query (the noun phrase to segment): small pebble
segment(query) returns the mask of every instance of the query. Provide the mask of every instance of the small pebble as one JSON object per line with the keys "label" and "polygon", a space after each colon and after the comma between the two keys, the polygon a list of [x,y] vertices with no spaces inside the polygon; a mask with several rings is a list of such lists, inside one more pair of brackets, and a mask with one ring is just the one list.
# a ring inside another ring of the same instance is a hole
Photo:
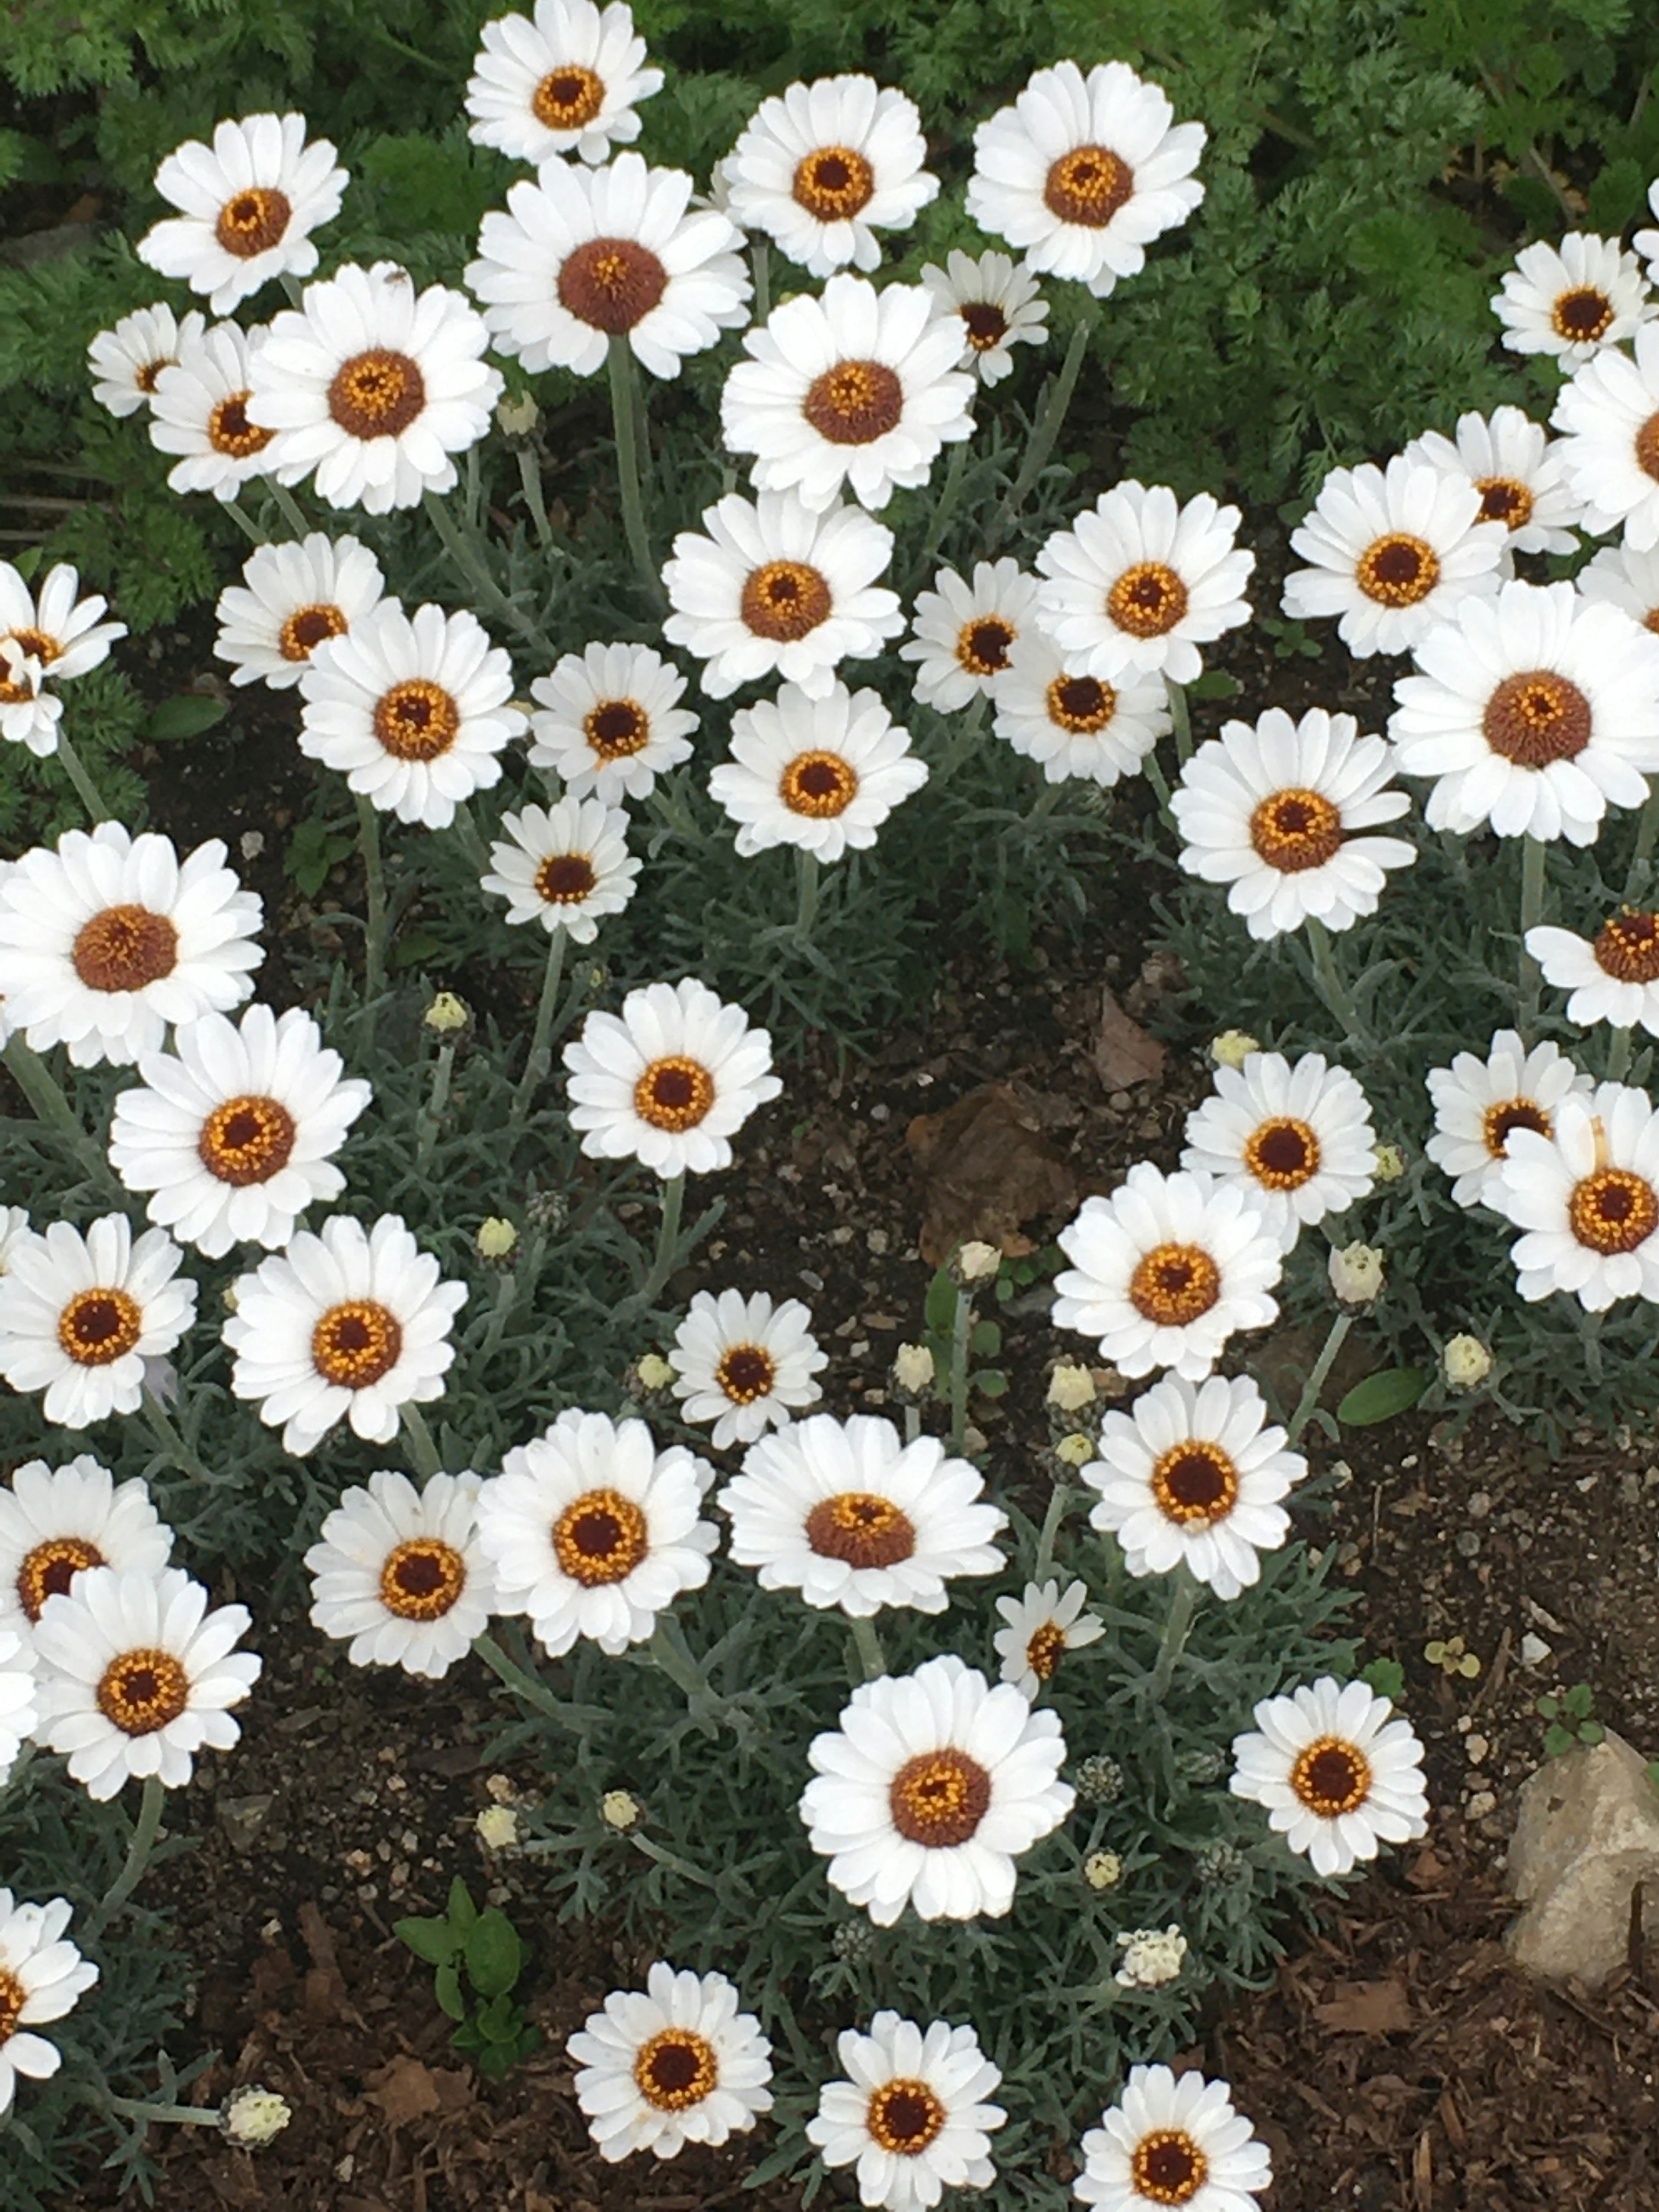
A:
{"label": "small pebble", "polygon": [[1458,1532],[1455,1539],[1455,1547],[1459,1554],[1467,1559],[1473,1559],[1478,1555],[1480,1548],[1480,1539],[1474,1530],[1462,1530]]}
{"label": "small pebble", "polygon": [[883,1256],[888,1252],[890,1243],[889,1232],[880,1229],[872,1229],[866,1232],[866,1240],[867,1248],[873,1255]]}
{"label": "small pebble", "polygon": [[1528,1668],[1536,1668],[1552,1656],[1552,1646],[1541,1638],[1530,1632],[1522,1636],[1519,1648],[1519,1656],[1522,1665]]}
{"label": "small pebble", "polygon": [[1467,1817],[1472,1820],[1480,1820],[1496,1810],[1497,1800],[1493,1792],[1483,1790],[1474,1793],[1469,1799],[1466,1809]]}
{"label": "small pebble", "polygon": [[1485,1736],[1478,1734],[1471,1734],[1468,1738],[1464,1747],[1465,1755],[1470,1765],[1478,1766],[1485,1761],[1490,1748],[1489,1741]]}
{"label": "small pebble", "polygon": [[1478,1520],[1485,1517],[1491,1511],[1492,1502],[1491,1496],[1484,1492],[1478,1492],[1469,1498],[1468,1509],[1471,1518]]}

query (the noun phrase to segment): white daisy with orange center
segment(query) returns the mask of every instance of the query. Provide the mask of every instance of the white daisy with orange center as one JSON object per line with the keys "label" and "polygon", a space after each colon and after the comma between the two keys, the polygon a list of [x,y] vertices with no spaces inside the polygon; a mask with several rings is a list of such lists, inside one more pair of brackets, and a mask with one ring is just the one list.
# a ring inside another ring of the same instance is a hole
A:
{"label": "white daisy with orange center", "polygon": [[620,0],[601,8],[590,0],[537,0],[532,15],[507,14],[485,23],[465,99],[473,142],[539,166],[574,153],[590,165],[605,161],[618,146],[638,137],[641,124],[635,106],[659,91],[665,80],[661,70],[646,66],[647,44],[635,32],[632,10]]}
{"label": "white daisy with orange center", "polygon": [[1137,773],[1159,741],[1173,726],[1168,688],[1163,677],[1139,678],[1132,671],[1109,682],[1087,672],[1080,659],[1063,654],[1048,636],[1032,627],[1010,647],[1007,666],[991,684],[994,734],[1017,752],[1042,764],[1045,781],[1054,785],[1075,777],[1109,789],[1122,777]]}
{"label": "white daisy with orange center", "polygon": [[1569,1093],[1589,1093],[1593,1082],[1551,1042],[1540,1043],[1529,1052],[1517,1031],[1496,1032],[1484,1059],[1471,1051],[1457,1054],[1449,1066],[1431,1069],[1425,1080],[1434,1108],[1435,1131],[1424,1146],[1428,1157],[1454,1180],[1452,1197],[1459,1206],[1494,1205],[1510,1138],[1519,1128],[1549,1137],[1553,1132],[1555,1109]]}
{"label": "white daisy with orange center", "polygon": [[1565,368],[1576,368],[1631,340],[1658,312],[1637,253],[1622,250],[1619,240],[1577,232],[1565,234],[1558,246],[1539,240],[1522,249],[1490,303],[1504,327],[1501,343],[1514,353],[1552,356]]}
{"label": "white daisy with orange center", "polygon": [[439,1473],[419,1488],[400,1472],[382,1469],[370,1476],[367,1487],[348,1487],[303,1559],[311,1580],[310,1621],[325,1635],[349,1642],[348,1658],[356,1666],[396,1666],[409,1674],[440,1680],[488,1626],[494,1599],[494,1574],[477,1540],[477,1475]]}
{"label": "white daisy with orange center", "polygon": [[1000,1680],[1018,1687],[1028,1698],[1035,1700],[1054,1677],[1066,1653],[1091,1645],[1103,1637],[1106,1630],[1097,1617],[1085,1611],[1089,1592],[1081,1580],[1072,1582],[1062,1594],[1057,1579],[1041,1583],[1027,1583],[1020,1597],[999,1597],[996,1607],[1006,1626],[994,1632],[993,1643],[1001,1662]]}
{"label": "white daisy with orange center", "polygon": [[784,684],[775,696],[732,716],[730,758],[710,771],[708,791],[738,826],[735,849],[744,858],[780,845],[794,845],[828,864],[875,844],[879,829],[895,809],[928,781],[928,766],[911,750],[908,732],[891,720],[879,694],[872,689],[853,693],[836,681],[823,697],[813,698],[795,684]]}
{"label": "white daisy with orange center", "polygon": [[1576,588],[1585,599],[1616,606],[1648,631],[1659,635],[1659,544],[1638,552],[1627,544],[1623,544],[1601,548],[1572,579]]}
{"label": "white daisy with orange center", "polygon": [[1358,1862],[1375,1860],[1383,1842],[1398,1844],[1421,1838],[1427,1829],[1422,1745],[1407,1720],[1393,1717],[1394,1707],[1361,1680],[1342,1684],[1328,1675],[1285,1695],[1267,1698],[1253,1708],[1256,1729],[1234,1737],[1231,1790],[1267,1808],[1270,1827],[1324,1878],[1349,1873]]}
{"label": "white daisy with orange center", "polygon": [[1609,915],[1593,939],[1559,927],[1540,925],[1527,931],[1526,950],[1538,961],[1547,984],[1572,993],[1566,1008],[1567,1020],[1583,1029],[1604,1021],[1616,1028],[1629,1029],[1638,1024],[1651,1034],[1659,1035],[1659,911],[1626,905]]}
{"label": "white daisy with orange center", "polygon": [[970,582],[949,568],[937,571],[932,589],[917,592],[912,619],[912,635],[899,649],[900,659],[916,664],[914,683],[916,698],[941,713],[952,712],[988,694],[1009,668],[1014,646],[1034,630],[1037,583],[1012,557],[975,563]]}
{"label": "white daisy with orange center", "polygon": [[[15,1628],[0,1626],[0,1786],[3,1786],[22,1748],[37,1727],[39,1717],[33,1646],[31,1638]],[[0,2032],[3,2031],[3,2014],[0,2011]]]}
{"label": "white daisy with orange center", "polygon": [[504,1454],[501,1474],[483,1484],[477,1500],[477,1540],[495,1576],[497,1610],[529,1616],[534,1634],[550,1656],[562,1656],[582,1637],[613,1656],[653,1636],[658,1615],[684,1593],[704,1586],[719,1537],[714,1525],[702,1517],[702,1504],[714,1471],[681,1446],[659,1449],[647,1425],[572,1408],[562,1413],[539,1437]]}
{"label": "white daisy with orange center", "polygon": [[531,683],[531,696],[541,704],[531,715],[532,739],[527,756],[532,765],[553,771],[573,797],[594,796],[610,805],[647,796],[658,777],[691,757],[698,716],[678,705],[687,682],[677,666],[645,645],[593,643],[561,659],[550,673]]}
{"label": "white daisy with orange center", "polygon": [[974,2027],[935,2021],[924,2028],[888,2008],[874,2014],[867,2031],[843,2030],[836,2046],[844,2077],[825,2082],[805,2132],[830,2169],[854,2166],[860,2204],[890,2212],[930,2212],[946,2188],[985,2190],[995,2180],[989,2136],[1006,2122],[1006,2109],[992,2102],[1002,2074],[984,2055]]}
{"label": "white daisy with orange center", "polygon": [[1042,343],[1048,337],[1048,304],[1028,266],[994,250],[975,257],[953,248],[943,266],[925,263],[919,272],[921,282],[933,295],[938,313],[958,319],[963,343],[961,365],[972,369],[981,382],[988,386],[1003,380],[1015,367],[1012,349],[1017,343]]}
{"label": "white daisy with orange center", "polygon": [[40,687],[82,675],[107,659],[112,644],[128,634],[125,623],[100,622],[108,603],[101,595],[78,596],[78,571],[65,562],[52,567],[35,596],[11,562],[0,562],[0,738],[25,744],[40,757],[55,751],[62,702]]}
{"label": "white daisy with orange center", "polygon": [[747,1298],[732,1288],[715,1295],[697,1291],[674,1337],[671,1363],[676,1373],[672,1387],[684,1420],[712,1424],[711,1442],[717,1449],[736,1443],[752,1443],[773,1427],[787,1427],[799,1410],[816,1402],[821,1394],[815,1378],[829,1360],[811,1334],[810,1310],[798,1299],[776,1304],[763,1291]]}
{"label": "white daisy with orange center", "polygon": [[731,216],[746,229],[764,231],[787,258],[821,279],[849,264],[867,274],[879,267],[882,248],[878,231],[906,229],[939,192],[939,179],[925,168],[927,150],[919,110],[908,95],[860,73],[791,83],[781,95],[763,100],[722,164]]}
{"label": "white daisy with orange center", "polygon": [[1402,448],[1402,459],[1427,461],[1453,479],[1471,483],[1480,495],[1481,520],[1504,524],[1507,553],[1530,552],[1573,553],[1580,544],[1573,526],[1580,520],[1580,503],[1565,482],[1560,453],[1543,428],[1516,406],[1503,404],[1488,417],[1472,410],[1457,417],[1455,441],[1430,430]]}
{"label": "white daisy with orange center", "polygon": [[149,1362],[161,1360],[176,1346],[195,1316],[197,1285],[177,1274],[184,1255],[171,1238],[155,1228],[135,1238],[125,1216],[111,1214],[92,1222],[84,1234],[64,1222],[52,1222],[44,1234],[20,1237],[0,1278],[0,1371],[15,1391],[45,1393],[41,1410],[46,1421],[76,1429],[138,1410]]}
{"label": "white daisy with orange center", "polygon": [[611,2163],[647,2149],[660,2160],[675,2156],[689,2143],[718,2146],[750,2130],[772,2107],[770,2045],[754,2014],[741,2011],[735,1985],[717,1972],[700,1976],[659,1960],[649,1968],[645,1991],[613,1991],[566,2044],[576,2063],[575,2094],[603,2160]]}
{"label": "white daisy with orange center", "polygon": [[182,343],[198,341],[206,328],[205,317],[193,310],[179,319],[167,304],[161,302],[134,311],[94,337],[88,349],[88,370],[93,380],[93,397],[115,416],[125,419],[150,406],[160,370],[176,362]]}
{"label": "white daisy with orange center", "polygon": [[138,258],[166,276],[185,280],[197,293],[209,295],[213,313],[228,316],[246,298],[276,277],[307,277],[318,266],[319,251],[310,234],[337,216],[348,179],[330,140],[307,142],[306,117],[291,112],[283,116],[264,113],[218,122],[211,144],[188,140],[164,159],[155,173],[155,189],[181,213],[155,224],[137,244]]}
{"label": "white daisy with orange center", "polygon": [[596,1009],[563,1050],[573,1126],[580,1134],[582,1152],[598,1158],[635,1158],[660,1177],[723,1170],[732,1162],[732,1139],[757,1107],[781,1095],[781,1081],[772,1073],[770,1035],[750,1026],[741,1008],[724,1002],[696,978],[673,985],[659,982],[628,993],[618,1017]]}
{"label": "white daisy with orange center", "polygon": [[149,428],[151,442],[161,453],[180,456],[167,477],[169,487],[179,494],[207,490],[223,501],[234,498],[249,480],[271,472],[274,430],[254,421],[249,414],[255,364],[270,331],[263,325],[246,333],[234,323],[217,323],[198,333],[181,331],[176,359],[158,369],[152,390]]}
{"label": "white daisy with orange center", "polygon": [[641,863],[627,851],[628,814],[597,799],[565,797],[550,809],[530,805],[501,817],[507,838],[490,845],[491,872],[479,880],[483,890],[507,901],[507,921],[511,924],[539,922],[550,935],[562,930],[570,943],[592,943],[601,919],[623,911],[634,896]]}
{"label": "white daisy with orange center", "polygon": [[296,686],[318,646],[348,631],[380,604],[385,592],[382,572],[372,552],[349,534],[335,539],[316,532],[301,540],[257,547],[242,568],[243,583],[222,591],[216,611],[220,626],[214,649],[216,657],[232,665],[231,683],[240,686],[262,680],[275,690]]}
{"label": "white daisy with orange center", "polygon": [[1601,1312],[1626,1297],[1659,1303],[1659,1115],[1645,1090],[1607,1081],[1589,1094],[1570,1093],[1557,1105],[1548,1135],[1521,1126],[1511,1130],[1502,1169],[1486,1201],[1524,1232],[1510,1248],[1520,1296],[1532,1303],[1555,1294],[1575,1295],[1586,1311]]}
{"label": "white daisy with orange center", "polygon": [[1635,335],[1633,359],[1619,348],[1601,352],[1579,368],[1559,393],[1550,422],[1562,434],[1558,446],[1567,484],[1583,506],[1583,527],[1591,534],[1604,535],[1622,530],[1626,548],[1643,554],[1659,545],[1659,325],[1646,324]]}
{"label": "white daisy with orange center", "polygon": [[10,2110],[19,2078],[48,2080],[58,2071],[63,2056],[52,2041],[33,2031],[64,2017],[98,1979],[100,1970],[65,1938],[73,1908],[60,1896],[44,1905],[15,1901],[12,1890],[0,1888],[0,2118]]}
{"label": "white daisy with orange center", "polygon": [[1239,1182],[1252,1197],[1286,1252],[1295,1244],[1303,1229],[1342,1211],[1370,1193],[1375,1183],[1376,1137],[1365,1095],[1353,1077],[1316,1054],[1303,1054],[1292,1064],[1279,1053],[1252,1053],[1237,1069],[1222,1065],[1216,1069],[1214,1093],[1188,1117],[1181,1165]]}
{"label": "white daisy with orange center", "polygon": [[1189,2069],[1176,2076],[1167,2065],[1133,2065],[1118,2101],[1102,2112],[1100,2127],[1087,2132],[1082,2141],[1083,2169],[1073,2184],[1073,2195],[1097,2212],[1168,2212],[1168,2208],[1185,2208],[1185,2212],[1256,2212],[1258,2194],[1272,2185],[1270,2154],[1231,2102],[1228,2084]]}
{"label": "white daisy with orange center", "polygon": [[0,1487],[0,1627],[29,1636],[49,1596],[70,1591],[79,1573],[98,1565],[153,1575],[167,1565],[173,1532],[159,1520],[144,1481],[135,1478],[119,1484],[92,1455],[82,1454],[57,1468],[35,1459],[16,1468],[7,1487]]}

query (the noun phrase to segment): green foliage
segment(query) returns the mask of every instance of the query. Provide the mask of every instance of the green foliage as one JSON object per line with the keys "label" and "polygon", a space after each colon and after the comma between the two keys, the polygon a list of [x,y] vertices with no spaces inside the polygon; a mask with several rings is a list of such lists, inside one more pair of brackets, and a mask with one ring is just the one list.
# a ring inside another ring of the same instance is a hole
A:
{"label": "green foliage", "polygon": [[416,1957],[434,1968],[434,1996],[441,2010],[455,2024],[451,2045],[470,2056],[485,2079],[495,2081],[541,2045],[541,2032],[511,1996],[525,1965],[523,1942],[505,1913],[494,1905],[479,1912],[464,1881],[458,1875],[453,1882],[444,1917],[404,1917],[394,1923],[393,1932]]}
{"label": "green foliage", "polygon": [[1351,1427],[1374,1425],[1395,1418],[1417,1403],[1422,1395],[1428,1378],[1424,1370],[1414,1367],[1392,1368],[1368,1376],[1345,1394],[1335,1412],[1338,1424]]}
{"label": "green foliage", "polygon": [[1402,1698],[1405,1687],[1405,1674],[1401,1662],[1395,1658],[1382,1656],[1371,1661],[1360,1671],[1360,1676],[1376,1695],[1397,1704]]}
{"label": "green foliage", "polygon": [[1593,1717],[1594,1692],[1591,1685],[1582,1681],[1571,1686],[1559,1698],[1553,1693],[1540,1696],[1534,1702],[1534,1711],[1548,1723],[1543,1741],[1547,1757],[1559,1757],[1578,1743],[1591,1747],[1605,1740],[1606,1728]]}

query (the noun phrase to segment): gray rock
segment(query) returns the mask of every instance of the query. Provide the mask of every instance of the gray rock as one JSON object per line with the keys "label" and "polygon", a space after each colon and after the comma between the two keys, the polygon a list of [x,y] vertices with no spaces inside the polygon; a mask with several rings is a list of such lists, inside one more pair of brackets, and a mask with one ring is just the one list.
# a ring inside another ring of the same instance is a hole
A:
{"label": "gray rock", "polygon": [[1599,1988],[1627,1960],[1635,1892],[1641,1887],[1643,1913],[1650,1924],[1659,1925],[1659,1793],[1639,1753],[1611,1732],[1597,1746],[1579,1746],[1542,1764],[1524,1785],[1507,1863],[1510,1888],[1525,1909],[1506,1932],[1505,1942],[1518,1966],[1543,1978],[1574,1978],[1589,1990]]}

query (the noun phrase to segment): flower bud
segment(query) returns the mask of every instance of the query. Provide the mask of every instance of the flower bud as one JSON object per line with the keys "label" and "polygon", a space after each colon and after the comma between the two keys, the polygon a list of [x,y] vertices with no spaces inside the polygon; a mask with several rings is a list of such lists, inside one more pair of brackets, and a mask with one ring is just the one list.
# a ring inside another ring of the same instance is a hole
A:
{"label": "flower bud", "polygon": [[1083,1431],[1073,1431],[1061,1438],[1054,1447],[1054,1455],[1067,1466],[1075,1468],[1081,1468],[1097,1456],[1097,1448],[1094,1439]]}
{"label": "flower bud", "polygon": [[642,1809],[636,1799],[627,1790],[615,1790],[605,1793],[600,1806],[601,1817],[607,1826],[619,1832],[625,1832],[634,1827],[641,1819]]}
{"label": "flower bud", "polygon": [[1121,1795],[1124,1784],[1123,1772],[1119,1763],[1104,1753],[1093,1753],[1085,1758],[1076,1769],[1075,1782],[1078,1799],[1085,1805],[1102,1805],[1115,1802]]}
{"label": "flower bud", "polygon": [[438,993],[425,1011],[423,1020],[426,1025],[440,1035],[452,1034],[465,1028],[471,1019],[471,1011],[465,1001],[453,993],[445,991]]}
{"label": "flower bud", "polygon": [[898,1390],[919,1396],[933,1387],[935,1376],[935,1364],[932,1351],[925,1345],[905,1343],[898,1346],[892,1364],[892,1379]]}
{"label": "flower bud", "polygon": [[508,1806],[495,1804],[483,1809],[477,1814],[475,1826],[481,1842],[491,1851],[505,1851],[512,1850],[519,1841],[517,1814]]}
{"label": "flower bud", "polygon": [[1239,1070],[1246,1059],[1261,1048],[1258,1039],[1239,1030],[1227,1030],[1212,1041],[1209,1049],[1212,1061],[1217,1065]]}
{"label": "flower bud", "polygon": [[507,436],[526,436],[534,429],[539,419],[540,410],[533,396],[525,393],[516,397],[504,396],[495,405],[495,418],[498,428]]}
{"label": "flower bud", "polygon": [[1402,1149],[1395,1144],[1384,1142],[1374,1146],[1373,1173],[1376,1182],[1381,1184],[1390,1183],[1401,1178],[1406,1171],[1406,1159]]}
{"label": "flower bud", "polygon": [[490,1260],[501,1259],[513,1251],[518,1241],[518,1231],[511,1220],[502,1217],[489,1217],[482,1223],[477,1233],[477,1248],[482,1257]]}
{"label": "flower bud", "polygon": [[1097,1850],[1085,1858],[1083,1869],[1085,1880],[1093,1890],[1104,1891],[1115,1887],[1121,1878],[1122,1866],[1119,1854],[1106,1850]]}
{"label": "flower bud", "polygon": [[243,2148],[256,2148],[271,2142],[289,2123],[292,2110],[283,2097],[254,2084],[234,2091],[220,2109],[220,2127],[229,2141]]}
{"label": "flower bud", "polygon": [[1332,1248],[1328,1269],[1332,1289],[1340,1303],[1356,1307],[1371,1304],[1382,1291],[1384,1277],[1384,1252],[1358,1240],[1343,1248]]}
{"label": "flower bud", "polygon": [[951,1272],[958,1282],[964,1285],[994,1277],[1000,1270],[1002,1255],[999,1248],[981,1240],[969,1240],[959,1248],[951,1264]]}
{"label": "flower bud", "polygon": [[1121,1934],[1116,1940],[1125,1956],[1114,1978],[1121,1986],[1152,1988],[1179,1978],[1188,1945],[1177,1926],[1172,1925],[1164,1930],[1137,1929]]}
{"label": "flower bud", "polygon": [[1083,1364],[1062,1361],[1056,1364],[1052,1372],[1046,1396],[1047,1405],[1067,1413],[1075,1412],[1092,1402],[1097,1394],[1091,1373],[1088,1367]]}
{"label": "flower bud", "polygon": [[1446,1342],[1442,1353],[1443,1370],[1447,1384],[1455,1390],[1468,1390],[1477,1386],[1491,1374],[1493,1364],[1492,1354],[1477,1337],[1468,1334],[1458,1334]]}
{"label": "flower bud", "polygon": [[647,1393],[665,1390],[671,1387],[675,1378],[676,1370],[670,1362],[654,1352],[641,1355],[635,1366],[635,1374],[641,1389]]}

